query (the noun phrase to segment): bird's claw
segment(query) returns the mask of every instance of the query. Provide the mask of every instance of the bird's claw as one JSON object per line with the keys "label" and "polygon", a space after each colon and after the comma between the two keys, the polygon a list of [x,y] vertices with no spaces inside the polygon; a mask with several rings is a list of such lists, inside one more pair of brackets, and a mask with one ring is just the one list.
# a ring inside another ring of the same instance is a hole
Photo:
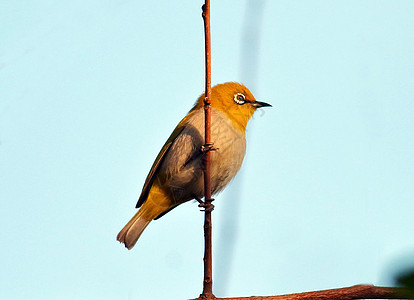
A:
{"label": "bird's claw", "polygon": [[219,148],[214,147],[214,143],[210,143],[208,144],[202,145],[201,148],[202,153],[206,153],[210,151],[215,151],[219,149]]}
{"label": "bird's claw", "polygon": [[199,204],[198,207],[203,208],[199,211],[205,211],[210,212],[214,210],[214,206],[211,202],[215,200],[213,198],[206,202],[197,197],[194,197],[195,200],[200,203]]}
{"label": "bird's claw", "polygon": [[201,203],[197,206],[203,209],[199,210],[201,211],[206,212],[212,212],[214,210],[214,206],[210,201],[212,201],[215,199],[211,199],[209,202],[199,202]]}

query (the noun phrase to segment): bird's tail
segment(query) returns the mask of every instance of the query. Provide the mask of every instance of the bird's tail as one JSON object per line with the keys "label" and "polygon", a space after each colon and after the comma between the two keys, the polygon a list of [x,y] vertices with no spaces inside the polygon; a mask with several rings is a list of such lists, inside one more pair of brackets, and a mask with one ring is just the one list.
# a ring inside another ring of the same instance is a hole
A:
{"label": "bird's tail", "polygon": [[117,237],[117,241],[124,243],[126,248],[130,249],[133,247],[144,230],[151,221],[153,219],[149,219],[143,215],[143,211],[141,208],[124,227],[119,233]]}
{"label": "bird's tail", "polygon": [[134,246],[144,230],[152,220],[169,209],[170,205],[170,200],[168,196],[163,193],[157,186],[154,186],[150,194],[147,199],[138,211],[119,233],[117,237],[117,241],[124,243],[126,248],[130,249]]}

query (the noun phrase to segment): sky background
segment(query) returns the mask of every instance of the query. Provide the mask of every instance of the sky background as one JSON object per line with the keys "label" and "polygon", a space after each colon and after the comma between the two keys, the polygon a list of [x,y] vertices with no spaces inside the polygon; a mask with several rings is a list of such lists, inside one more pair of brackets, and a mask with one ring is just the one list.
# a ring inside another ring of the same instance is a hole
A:
{"label": "sky background", "polygon": [[[0,220],[1,229],[0,268],[0,299],[186,299],[198,297],[202,289],[203,217],[195,203],[187,203],[148,227],[133,250],[128,251],[115,240],[117,234],[135,212],[134,208],[146,176],[159,150],[180,119],[186,114],[204,88],[204,40],[200,1],[81,1],[1,0],[0,5]],[[273,107],[256,113],[247,130],[247,152],[242,170],[226,191],[216,197],[213,219],[214,233],[214,291],[217,296],[273,295],[348,286],[361,283],[392,286],[395,274],[414,263],[414,1],[212,1],[212,84],[241,80],[251,89],[257,99],[271,103]]]}

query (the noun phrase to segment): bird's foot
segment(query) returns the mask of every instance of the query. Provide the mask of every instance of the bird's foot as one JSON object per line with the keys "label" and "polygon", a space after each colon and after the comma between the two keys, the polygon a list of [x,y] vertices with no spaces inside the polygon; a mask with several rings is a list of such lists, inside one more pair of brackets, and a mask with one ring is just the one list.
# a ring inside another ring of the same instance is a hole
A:
{"label": "bird's foot", "polygon": [[[202,208],[201,211],[208,212],[212,212],[214,209],[214,205],[209,201],[207,202],[202,202],[197,206]],[[215,199],[211,199],[211,201],[213,200]]]}
{"label": "bird's foot", "polygon": [[207,144],[201,146],[201,151],[202,153],[206,153],[210,151],[215,151],[219,149],[219,148],[214,147],[214,143],[211,143]]}
{"label": "bird's foot", "polygon": [[199,198],[195,196],[194,199],[199,203],[198,207],[203,208],[199,211],[205,211],[210,212],[214,210],[214,206],[211,202],[215,200],[213,199],[208,200],[210,201],[204,201]]}

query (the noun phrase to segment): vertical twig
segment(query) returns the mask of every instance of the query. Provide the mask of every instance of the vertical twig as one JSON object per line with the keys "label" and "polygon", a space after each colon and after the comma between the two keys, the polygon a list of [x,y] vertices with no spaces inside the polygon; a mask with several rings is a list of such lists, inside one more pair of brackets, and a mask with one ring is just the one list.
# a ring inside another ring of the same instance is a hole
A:
{"label": "vertical twig", "polygon": [[210,104],[211,100],[211,48],[210,25],[210,0],[206,0],[202,8],[202,14],[204,22],[205,36],[205,99],[204,103],[205,117],[205,150],[204,183],[205,201],[204,206],[205,210],[204,231],[205,244],[204,259],[204,270],[203,291],[199,298],[206,299],[213,299],[215,298],[212,291],[212,229],[211,212],[213,208],[211,194],[210,154],[211,154],[210,150],[212,145],[210,136],[211,126],[211,108]]}

